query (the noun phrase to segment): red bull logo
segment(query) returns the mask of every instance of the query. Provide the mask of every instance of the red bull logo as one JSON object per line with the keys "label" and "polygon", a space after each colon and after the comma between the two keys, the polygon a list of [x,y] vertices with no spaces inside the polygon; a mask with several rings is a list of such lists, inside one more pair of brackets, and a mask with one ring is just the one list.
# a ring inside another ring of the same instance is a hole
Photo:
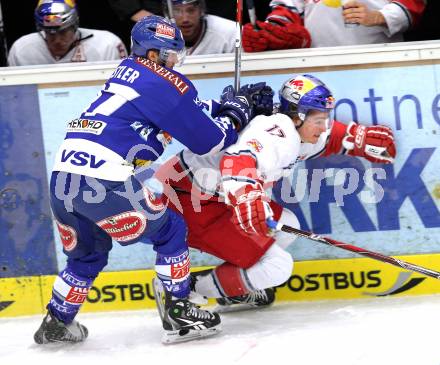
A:
{"label": "red bull logo", "polygon": [[297,90],[301,91],[303,89],[304,85],[304,81],[300,79],[294,79],[290,81],[289,84],[295,88]]}
{"label": "red bull logo", "polygon": [[54,27],[63,25],[62,24],[62,18],[60,15],[56,14],[50,14],[44,16],[43,21],[44,26],[49,26]]}
{"label": "red bull logo", "polygon": [[255,139],[253,139],[247,142],[248,147],[249,145],[256,153],[260,152],[263,148],[262,144],[257,140]]}

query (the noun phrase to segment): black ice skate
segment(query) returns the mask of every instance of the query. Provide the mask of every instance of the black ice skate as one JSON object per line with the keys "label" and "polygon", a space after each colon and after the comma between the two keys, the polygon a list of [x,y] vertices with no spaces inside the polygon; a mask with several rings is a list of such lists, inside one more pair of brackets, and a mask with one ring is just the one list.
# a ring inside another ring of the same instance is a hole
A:
{"label": "black ice skate", "polygon": [[275,288],[269,288],[261,290],[257,290],[241,296],[228,297],[216,298],[218,304],[215,310],[220,313],[245,310],[251,309],[264,308],[270,306],[275,300]]}
{"label": "black ice skate", "polygon": [[34,335],[34,341],[38,344],[44,344],[56,342],[62,342],[73,343],[80,342],[86,339],[88,335],[88,331],[86,327],[74,321],[68,325],[65,324],[53,316],[49,310],[47,314],[44,318],[42,323],[40,327]]}
{"label": "black ice skate", "polygon": [[215,335],[221,331],[220,318],[218,314],[203,310],[187,299],[183,299],[173,298],[170,293],[166,292],[163,287],[161,280],[154,277],[153,282],[153,288],[159,314],[161,318],[163,327],[165,331],[162,341],[165,344],[189,341],[195,339]]}

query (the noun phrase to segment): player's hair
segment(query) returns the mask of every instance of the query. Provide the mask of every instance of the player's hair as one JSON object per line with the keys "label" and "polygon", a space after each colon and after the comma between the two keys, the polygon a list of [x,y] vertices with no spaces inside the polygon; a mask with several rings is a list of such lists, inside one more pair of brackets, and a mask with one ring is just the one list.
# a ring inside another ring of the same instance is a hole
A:
{"label": "player's hair", "polygon": [[[193,4],[197,5],[200,7],[202,16],[204,16],[206,11],[206,5],[204,0],[171,0],[172,7],[173,6],[180,5]],[[170,16],[168,6],[168,1],[166,0],[162,0],[162,5],[163,13],[166,17],[170,18]]]}

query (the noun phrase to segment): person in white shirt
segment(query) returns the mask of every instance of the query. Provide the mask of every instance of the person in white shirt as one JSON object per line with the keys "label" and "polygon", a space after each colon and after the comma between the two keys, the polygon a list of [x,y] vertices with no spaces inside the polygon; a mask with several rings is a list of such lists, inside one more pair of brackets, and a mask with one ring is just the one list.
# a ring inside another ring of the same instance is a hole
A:
{"label": "person in white shirt", "polygon": [[76,62],[84,62],[114,60],[120,60],[127,56],[126,48],[120,39],[112,33],[107,31],[79,28],[79,17],[73,0],[41,0],[35,10],[35,17],[37,32],[23,36],[13,43],[9,53],[8,60],[8,66],[21,66]]}
{"label": "person in white shirt", "polygon": [[403,41],[403,33],[417,24],[425,8],[425,0],[316,0],[312,1],[304,0],[272,0],[270,4],[272,11],[267,17],[265,22],[257,21],[257,30],[250,23],[243,26],[243,47],[246,52],[256,52],[268,50],[317,47],[339,46],[397,42]]}
{"label": "person in white shirt", "polygon": [[[220,258],[224,263],[209,271],[193,275],[193,291],[204,296],[218,298],[219,303],[225,305],[244,303],[253,306],[263,306],[271,304],[274,299],[274,287],[287,281],[292,273],[293,259],[285,249],[293,240],[291,235],[281,232],[271,233],[266,223],[268,218],[299,229],[299,222],[295,214],[269,198],[264,190],[284,176],[291,176],[294,168],[300,161],[337,154],[345,154],[362,158],[375,163],[392,163],[397,154],[392,129],[381,125],[366,126],[352,122],[347,125],[332,119],[335,102],[331,92],[323,82],[310,75],[294,75],[284,82],[279,92],[280,105],[273,115],[257,115],[240,133],[238,141],[221,153],[202,157],[185,150],[158,170],[156,177],[164,182],[165,194],[169,200],[169,207],[182,213],[187,224],[189,246]],[[248,89],[246,95],[253,94]]]}
{"label": "person in white shirt", "polygon": [[175,19],[177,26],[181,29],[187,50],[187,55],[201,55],[230,53],[234,52],[236,33],[236,27],[233,21],[213,15],[206,14],[206,8],[204,0],[172,0],[172,12],[170,13],[167,5],[167,1],[163,0],[164,15]]}

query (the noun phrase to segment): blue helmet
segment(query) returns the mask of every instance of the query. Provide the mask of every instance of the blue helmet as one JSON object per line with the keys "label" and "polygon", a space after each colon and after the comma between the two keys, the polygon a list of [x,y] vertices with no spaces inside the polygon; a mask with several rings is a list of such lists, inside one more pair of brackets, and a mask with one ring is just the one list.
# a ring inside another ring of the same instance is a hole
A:
{"label": "blue helmet", "polygon": [[295,75],[286,81],[281,88],[279,92],[280,106],[279,111],[290,116],[298,116],[303,122],[309,110],[317,110],[327,112],[331,112],[335,107],[335,100],[331,92],[323,82],[311,75],[305,74],[303,75]]}
{"label": "blue helmet", "polygon": [[40,0],[35,10],[34,14],[37,31],[48,31],[52,33],[71,27],[76,31],[79,24],[79,18],[76,10],[74,0]]}
{"label": "blue helmet", "polygon": [[153,15],[140,19],[133,27],[131,33],[131,54],[138,56],[145,57],[148,50],[154,49],[159,51],[161,60],[165,62],[170,51],[175,53],[178,55],[179,61],[183,61],[185,53],[185,43],[181,32],[176,24],[163,17]]}

